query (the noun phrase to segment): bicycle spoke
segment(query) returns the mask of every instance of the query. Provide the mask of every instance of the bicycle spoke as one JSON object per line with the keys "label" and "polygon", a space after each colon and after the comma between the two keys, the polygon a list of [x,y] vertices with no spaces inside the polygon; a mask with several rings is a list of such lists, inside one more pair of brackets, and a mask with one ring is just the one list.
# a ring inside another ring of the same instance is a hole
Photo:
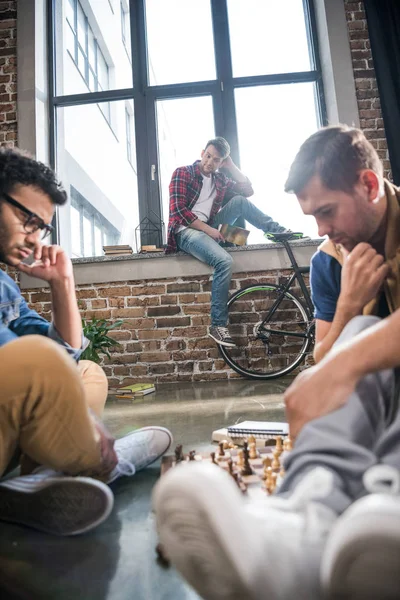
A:
{"label": "bicycle spoke", "polygon": [[230,332],[237,346],[236,348],[221,348],[221,352],[228,364],[235,370],[245,376],[266,379],[280,376],[293,370],[302,360],[310,344],[310,337],[308,333],[310,322],[305,308],[297,298],[289,293],[284,296],[278,287],[271,284],[263,286],[253,286],[242,291],[229,304],[229,320]]}

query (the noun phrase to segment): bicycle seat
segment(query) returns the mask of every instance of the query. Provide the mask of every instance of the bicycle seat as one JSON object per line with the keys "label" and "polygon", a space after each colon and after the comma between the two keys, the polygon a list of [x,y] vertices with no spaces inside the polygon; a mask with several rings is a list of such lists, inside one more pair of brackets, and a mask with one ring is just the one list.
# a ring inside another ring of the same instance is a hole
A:
{"label": "bicycle seat", "polygon": [[286,232],[265,233],[264,236],[269,240],[275,242],[282,242],[292,240],[302,239],[304,237],[303,233],[299,232],[285,231]]}

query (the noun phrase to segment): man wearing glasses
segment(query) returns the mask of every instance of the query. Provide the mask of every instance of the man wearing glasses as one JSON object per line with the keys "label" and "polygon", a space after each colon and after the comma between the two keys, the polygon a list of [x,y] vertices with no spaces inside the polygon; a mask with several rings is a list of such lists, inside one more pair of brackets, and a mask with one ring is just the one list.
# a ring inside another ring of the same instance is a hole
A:
{"label": "man wearing glasses", "polygon": [[[16,283],[0,268],[0,520],[19,523],[54,534],[73,535],[88,531],[106,519],[113,507],[113,494],[107,485],[123,475],[131,475],[153,462],[167,450],[173,440],[170,431],[160,427],[148,427],[138,430],[115,442],[99,420],[107,397],[107,380],[101,368],[90,361],[77,362],[88,342],[84,339],[76,297],[72,262],[58,245],[45,245],[41,242],[53,232],[52,221],[56,205],[63,205],[68,197],[49,168],[12,148],[0,148],[0,262],[46,282],[50,286],[53,319],[52,324],[29,308]],[[21,476],[1,479],[17,465],[21,465]],[[21,262],[33,256],[32,264]]]}

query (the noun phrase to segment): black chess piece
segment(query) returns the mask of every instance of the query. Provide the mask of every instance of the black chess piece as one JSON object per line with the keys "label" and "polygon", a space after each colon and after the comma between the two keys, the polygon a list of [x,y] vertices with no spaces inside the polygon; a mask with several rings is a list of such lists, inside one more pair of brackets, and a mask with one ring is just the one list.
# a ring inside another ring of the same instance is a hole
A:
{"label": "black chess piece", "polygon": [[244,446],[243,452],[244,460],[244,465],[241,471],[241,475],[244,476],[252,475],[253,471],[249,461],[249,455],[248,442],[244,441],[243,447]]}
{"label": "black chess piece", "polygon": [[194,461],[195,459],[196,450],[193,450],[189,452],[189,461]]}
{"label": "black chess piece", "polygon": [[184,459],[183,448],[182,444],[178,444],[175,449],[174,454],[175,452],[175,457],[176,463],[182,462]]}

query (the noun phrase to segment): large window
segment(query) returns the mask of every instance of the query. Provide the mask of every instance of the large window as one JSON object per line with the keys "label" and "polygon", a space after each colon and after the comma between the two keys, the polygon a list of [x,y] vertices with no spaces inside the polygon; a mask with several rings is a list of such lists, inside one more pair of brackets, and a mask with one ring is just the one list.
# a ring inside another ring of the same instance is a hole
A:
{"label": "large window", "polygon": [[[208,139],[220,134],[230,142],[233,160],[251,180],[255,191],[253,202],[286,227],[316,236],[314,221],[303,216],[294,199],[282,191],[289,167],[301,142],[325,122],[322,83],[315,33],[312,0],[112,0],[49,0],[53,23],[52,74],[51,80],[54,92],[51,99],[55,165],[71,193],[71,204],[60,211],[60,242],[70,248],[71,255],[98,255],[105,239],[135,245],[135,229],[146,216],[161,226],[168,221],[168,186],[174,168],[197,161]],[[249,243],[264,241],[260,233],[251,228]],[[145,243],[157,242],[146,237]]]}

